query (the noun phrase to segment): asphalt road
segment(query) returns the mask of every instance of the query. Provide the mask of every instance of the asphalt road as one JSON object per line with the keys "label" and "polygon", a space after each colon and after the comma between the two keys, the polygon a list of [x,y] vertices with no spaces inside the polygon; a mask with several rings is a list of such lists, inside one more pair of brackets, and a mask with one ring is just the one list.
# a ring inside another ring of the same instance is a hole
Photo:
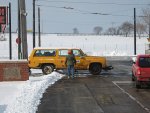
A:
{"label": "asphalt road", "polygon": [[100,75],[93,76],[88,73],[84,71],[76,73],[78,77],[77,77],[73,80],[66,77],[65,77],[57,82],[52,86],[49,87],[44,94],[42,100],[41,98],[41,103],[38,107],[38,111],[35,113],[150,113],[150,88],[146,86],[145,86],[141,89],[136,89],[134,85],[134,82],[131,81],[131,67],[132,63],[131,63],[130,59],[126,58],[120,58],[120,60],[112,58],[108,58],[108,64],[112,65],[115,68],[112,70],[107,72],[103,71]]}

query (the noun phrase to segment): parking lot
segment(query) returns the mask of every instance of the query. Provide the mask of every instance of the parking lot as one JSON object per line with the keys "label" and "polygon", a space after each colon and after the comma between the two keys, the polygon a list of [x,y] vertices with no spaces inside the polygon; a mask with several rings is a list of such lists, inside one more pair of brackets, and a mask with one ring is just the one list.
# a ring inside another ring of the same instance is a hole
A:
{"label": "parking lot", "polygon": [[88,73],[84,72],[78,72],[76,75],[78,76],[73,80],[66,77],[65,77],[58,81],[53,85],[48,88],[44,94],[42,99],[41,100],[41,104],[39,105],[37,113],[150,113],[150,88],[146,86],[145,86],[141,89],[136,89],[134,84],[135,83],[131,81],[131,59],[123,59],[121,58],[120,60],[116,59],[109,58],[108,63],[114,67],[114,69],[110,71],[104,72],[106,71],[102,71],[101,75],[99,75],[93,76]]}

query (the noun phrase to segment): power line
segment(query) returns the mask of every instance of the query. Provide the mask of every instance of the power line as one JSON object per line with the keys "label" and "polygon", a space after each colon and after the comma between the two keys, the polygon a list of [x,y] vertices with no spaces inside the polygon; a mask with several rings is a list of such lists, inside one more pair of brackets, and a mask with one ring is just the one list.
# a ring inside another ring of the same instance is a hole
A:
{"label": "power line", "polygon": [[54,6],[48,5],[44,5],[36,4],[36,6],[47,7],[59,8],[63,9],[72,10],[76,11],[82,14],[90,14],[97,15],[110,16],[125,16],[128,17],[126,16],[131,17],[133,16],[125,15],[118,15],[120,14],[117,15],[109,13],[105,13],[93,12],[88,11],[84,10],[77,9],[70,7],[63,6],[63,7]]}
{"label": "power line", "polygon": [[47,2],[60,3],[68,3],[81,4],[92,4],[96,5],[94,4],[99,5],[105,5],[103,4],[110,5],[141,5],[139,6],[144,5],[150,5],[150,3],[148,4],[141,4],[133,3],[135,4],[125,3],[121,3],[109,2],[111,3],[105,2],[107,3],[101,2],[78,2],[64,1],[60,1],[46,0],[36,0],[38,1]]}
{"label": "power line", "polygon": [[48,5],[44,5],[36,4],[36,6],[41,7],[47,7],[60,8],[64,8],[62,7],[54,6]]}

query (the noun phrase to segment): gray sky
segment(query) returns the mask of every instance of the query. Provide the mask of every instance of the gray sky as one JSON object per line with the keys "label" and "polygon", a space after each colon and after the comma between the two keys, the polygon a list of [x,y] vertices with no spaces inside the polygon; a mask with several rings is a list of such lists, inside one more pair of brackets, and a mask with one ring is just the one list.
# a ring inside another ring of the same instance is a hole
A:
{"label": "gray sky", "polygon": [[[150,0],[75,0],[77,1],[71,0],[36,0],[36,32],[38,26],[37,22],[38,20],[37,15],[37,11],[38,5],[41,9],[41,28],[43,32],[54,33],[71,33],[73,32],[73,28],[77,28],[78,29],[80,33],[92,33],[95,26],[99,26],[103,27],[104,32],[108,27],[115,27],[120,25],[124,22],[126,21],[133,22],[133,9],[136,8],[137,16],[142,14],[142,9],[150,7]],[[9,1],[12,5],[12,28],[14,32],[16,28],[17,30],[17,4],[18,0],[0,0],[0,4],[1,6],[10,4],[9,3]],[[27,17],[27,29],[32,29],[32,21],[33,23],[32,17],[33,13],[32,12],[32,0],[26,0],[26,9],[28,14]],[[138,17],[137,20],[139,19]]]}

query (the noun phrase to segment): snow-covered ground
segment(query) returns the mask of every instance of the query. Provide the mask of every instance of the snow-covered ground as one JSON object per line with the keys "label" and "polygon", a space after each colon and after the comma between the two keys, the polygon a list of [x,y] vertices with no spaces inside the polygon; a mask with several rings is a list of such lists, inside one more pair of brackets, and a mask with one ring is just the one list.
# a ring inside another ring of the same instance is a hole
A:
{"label": "snow-covered ground", "polygon": [[[44,76],[34,77],[30,77],[28,81],[23,81],[5,82],[0,82],[0,113],[35,113],[37,109],[37,107],[40,103],[40,99],[42,98],[42,95],[45,91],[47,87],[54,84],[57,80],[61,79],[64,75],[62,75],[56,72],[52,72],[54,73]],[[32,70],[33,73],[39,73],[40,70]]]}
{"label": "snow-covered ground", "polygon": [[[92,55],[113,56],[126,56],[133,55],[134,53],[134,38],[132,37],[113,36],[89,36],[73,36],[69,35],[67,36],[63,35],[61,36],[54,34],[42,34],[41,39],[41,46],[44,47],[75,47],[80,48],[85,52]],[[9,37],[7,33],[5,36],[6,38],[7,36],[7,41],[0,41],[0,59],[5,59],[9,58]],[[148,42],[146,37],[142,38],[137,38],[137,54],[144,54],[145,52],[146,45]],[[16,42],[17,34],[12,34],[12,55],[13,59],[17,59],[18,55],[17,50],[18,52],[18,46]],[[28,53],[30,54],[31,50],[32,52],[33,45],[33,41],[32,34],[28,34],[27,36],[28,44]],[[36,47],[38,47],[38,36],[36,36]]]}
{"label": "snow-covered ground", "polygon": [[[4,82],[0,82],[0,113],[35,113],[38,105],[40,102],[40,98],[42,98],[42,95],[45,91],[47,87],[53,84],[58,80],[65,76],[56,72],[53,72],[53,73],[49,75],[36,77],[30,76],[28,81],[24,81]],[[133,43],[134,45],[133,37],[129,37],[109,36],[58,36],[54,34],[43,34],[41,38],[42,43],[42,47],[73,47],[81,48],[82,50],[88,54],[92,55],[113,56],[132,56],[134,53],[134,48]],[[4,59],[8,59],[9,61],[9,41],[8,34],[6,34],[7,41],[0,41],[0,60]],[[148,43],[146,38],[140,38],[142,39],[137,38],[137,54],[144,54],[145,52],[146,44]],[[17,56],[18,47],[16,43],[17,34],[12,34],[12,58],[16,60],[17,60],[18,54]],[[30,54],[31,51],[33,46],[32,43],[33,43],[32,34],[28,34],[28,53]],[[41,70],[32,70],[32,73],[41,73]],[[37,48],[38,40],[38,36],[36,36],[36,46]]]}

